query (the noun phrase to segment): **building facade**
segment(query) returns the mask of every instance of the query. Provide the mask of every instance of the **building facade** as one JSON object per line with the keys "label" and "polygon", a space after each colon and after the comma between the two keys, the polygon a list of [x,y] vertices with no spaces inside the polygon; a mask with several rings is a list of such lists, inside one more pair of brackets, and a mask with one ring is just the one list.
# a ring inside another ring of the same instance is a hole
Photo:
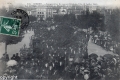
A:
{"label": "building facade", "polygon": [[29,15],[32,15],[37,17],[37,20],[46,20],[48,18],[53,18],[55,14],[56,15],[60,15],[71,14],[71,13],[77,15],[75,16],[85,14],[85,12],[88,8],[89,10],[89,12],[92,13],[92,12],[97,10],[98,5],[94,4],[96,5],[90,4],[46,4],[36,3],[32,4],[28,3],[27,5],[28,9],[28,11],[27,11]]}

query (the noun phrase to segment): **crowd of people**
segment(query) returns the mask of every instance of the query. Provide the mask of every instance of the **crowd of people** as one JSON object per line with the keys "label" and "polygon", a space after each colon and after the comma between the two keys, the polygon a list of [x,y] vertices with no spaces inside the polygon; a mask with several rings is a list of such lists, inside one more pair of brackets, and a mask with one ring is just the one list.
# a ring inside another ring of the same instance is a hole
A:
{"label": "crowd of people", "polygon": [[108,51],[111,51],[115,53],[119,54],[119,50],[120,44],[117,42],[113,40],[112,40],[111,36],[108,32],[104,32],[98,31],[99,32],[94,32],[92,35],[92,41],[96,44],[100,46]]}
{"label": "crowd of people", "polygon": [[[17,53],[15,54],[9,59],[8,60],[9,56],[4,58],[4,55],[2,61],[6,62],[10,60],[14,60],[18,63],[16,65],[12,66],[4,67],[6,68],[3,73],[3,75],[14,75],[18,77],[18,79],[39,79],[43,80],[47,79],[58,80],[67,80],[65,79],[71,80],[69,79],[76,80],[101,80],[119,80],[120,68],[120,62],[119,57],[115,56],[108,57],[111,55],[105,56],[101,56],[99,57],[94,53],[90,55],[88,55],[88,48],[87,50],[88,42],[90,37],[90,33],[89,32],[85,32],[76,28],[75,26],[71,28],[69,27],[62,27],[61,29],[61,26],[57,25],[49,27],[47,27],[51,25],[46,25],[42,23],[33,23],[34,26],[34,24],[36,25],[34,28],[34,36],[31,37],[31,40],[37,40],[37,42],[31,42],[30,45],[30,49],[31,47],[33,51],[30,54],[29,51],[24,52],[20,52],[20,54]],[[107,50],[107,48],[101,40],[100,42],[95,38],[93,37],[93,41],[97,44],[102,46],[106,48]],[[25,48],[24,46],[23,51]],[[91,35],[94,36],[93,34]]]}
{"label": "crowd of people", "polygon": [[[19,55],[18,57],[18,53],[17,52],[15,56],[14,54],[11,58],[11,60],[13,60],[17,61],[17,65],[7,67],[5,71],[4,70],[4,74],[13,76],[11,75],[17,76],[18,79],[46,79],[59,80],[59,79],[63,80],[70,79],[79,80],[84,80],[86,74],[89,78],[89,80],[119,80],[120,78],[119,76],[120,72],[120,62],[119,57],[115,56],[110,57],[106,56],[101,56],[99,57],[92,54],[87,57],[89,58],[82,58],[80,62],[76,62],[73,60],[71,64],[68,57],[67,59],[65,54],[65,56],[61,56],[59,55],[55,56],[55,57],[50,55],[49,57],[49,59],[44,55],[43,54],[45,53],[34,55],[36,54],[29,54],[26,56],[25,56],[24,60],[21,60]],[[53,58],[52,61],[50,58]]]}

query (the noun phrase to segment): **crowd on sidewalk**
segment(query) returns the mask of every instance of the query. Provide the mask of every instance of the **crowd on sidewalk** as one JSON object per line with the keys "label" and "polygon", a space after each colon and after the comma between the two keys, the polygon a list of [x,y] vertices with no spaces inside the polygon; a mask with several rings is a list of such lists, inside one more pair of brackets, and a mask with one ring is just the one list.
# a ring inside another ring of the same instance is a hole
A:
{"label": "crowd on sidewalk", "polygon": [[120,72],[120,62],[119,57],[115,56],[110,56],[112,57],[106,56],[101,56],[99,57],[92,54],[87,57],[89,58],[84,58],[79,62],[72,61],[72,63],[69,62],[69,60],[66,60],[65,56],[57,56],[51,61],[44,56],[43,54],[39,54],[36,56],[33,54],[31,54],[27,55],[25,59],[23,60],[20,59],[20,55],[19,57],[17,52],[16,54],[12,56],[10,60],[14,60],[17,61],[17,65],[6,67],[5,72],[4,70],[4,75],[13,75],[18,76],[18,79],[49,79],[56,80],[61,79],[65,80],[66,79],[83,80],[88,77],[89,79],[87,80],[119,80],[120,78],[119,76]]}
{"label": "crowd on sidewalk", "polygon": [[111,35],[107,32],[103,32],[100,31],[92,33],[92,41],[96,44],[100,46],[108,51],[113,51],[111,52],[119,54],[120,50],[119,51],[120,43],[115,41],[111,38]]}

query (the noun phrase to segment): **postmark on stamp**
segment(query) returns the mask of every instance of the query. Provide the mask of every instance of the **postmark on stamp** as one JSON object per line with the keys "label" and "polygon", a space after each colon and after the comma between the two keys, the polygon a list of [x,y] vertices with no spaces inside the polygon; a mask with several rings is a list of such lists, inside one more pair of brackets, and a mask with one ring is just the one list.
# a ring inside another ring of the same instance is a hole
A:
{"label": "postmark on stamp", "polygon": [[20,19],[7,17],[0,16],[0,34],[3,34],[13,36],[19,36],[20,28],[21,24],[21,20]]}
{"label": "postmark on stamp", "polygon": [[24,10],[20,9],[16,9],[16,10],[11,13],[11,14],[14,18],[21,19],[21,29],[25,29],[29,24],[29,16],[28,15]]}

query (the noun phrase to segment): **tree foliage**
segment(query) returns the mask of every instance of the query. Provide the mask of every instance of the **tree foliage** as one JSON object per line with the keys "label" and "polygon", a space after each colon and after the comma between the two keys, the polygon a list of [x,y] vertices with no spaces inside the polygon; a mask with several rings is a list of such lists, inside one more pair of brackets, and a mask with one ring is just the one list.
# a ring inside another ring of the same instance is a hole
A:
{"label": "tree foliage", "polygon": [[108,31],[108,33],[109,31],[111,35],[113,40],[118,41],[120,41],[120,36],[119,38],[120,32],[120,22],[119,24],[120,20],[120,10],[119,9],[115,9],[111,12],[112,13],[108,15],[108,19],[106,21],[106,27]]}
{"label": "tree foliage", "polygon": [[[56,44],[62,47],[66,47],[64,46],[69,44],[70,42],[71,44],[72,35],[73,37],[74,29],[73,28],[68,26],[69,25],[60,25],[62,26],[59,25],[56,29],[54,34],[53,39],[55,39],[55,41],[59,42]],[[67,43],[66,44],[66,42],[67,42]]]}
{"label": "tree foliage", "polygon": [[29,15],[29,19],[32,23],[32,21],[36,21],[37,19],[35,16]]}
{"label": "tree foliage", "polygon": [[71,14],[59,15],[54,16],[54,21],[64,24],[67,23],[67,24],[73,26],[71,25],[76,26],[82,28],[87,28],[92,27],[93,30],[96,30],[99,26],[101,30],[104,30],[104,16],[96,11],[92,12],[94,13],[89,13],[89,10],[86,10],[86,14],[78,15],[77,18],[75,14]]}

